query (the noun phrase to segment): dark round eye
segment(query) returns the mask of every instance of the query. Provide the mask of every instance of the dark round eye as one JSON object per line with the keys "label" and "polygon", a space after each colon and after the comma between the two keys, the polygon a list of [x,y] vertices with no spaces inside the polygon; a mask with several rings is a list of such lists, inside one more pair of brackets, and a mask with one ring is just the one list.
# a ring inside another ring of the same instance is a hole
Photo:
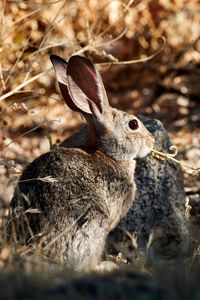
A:
{"label": "dark round eye", "polygon": [[134,130],[138,129],[139,125],[138,126],[138,121],[136,119],[132,119],[134,120],[129,121],[129,127],[133,130]]}

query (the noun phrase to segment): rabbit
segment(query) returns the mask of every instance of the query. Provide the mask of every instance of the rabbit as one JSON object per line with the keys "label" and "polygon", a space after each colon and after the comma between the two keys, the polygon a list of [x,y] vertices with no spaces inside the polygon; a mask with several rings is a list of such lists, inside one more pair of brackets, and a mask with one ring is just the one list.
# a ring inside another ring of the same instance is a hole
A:
{"label": "rabbit", "polygon": [[68,148],[59,146],[40,156],[27,166],[20,178],[11,201],[12,218],[14,225],[14,237],[25,243],[38,243],[44,254],[56,261],[62,261],[68,269],[80,272],[86,272],[101,269],[102,263],[102,257],[106,239],[109,233],[126,214],[134,200],[136,189],[134,177],[135,158],[146,156],[152,150],[154,143],[154,138],[139,119],[135,116],[114,108],[110,106],[100,74],[94,64],[87,58],[75,55],[70,57],[68,62],[56,55],[51,55],[50,58],[54,68],[61,93],[68,107],[75,111],[80,112],[85,118],[88,125],[88,132],[87,141],[84,146]]}

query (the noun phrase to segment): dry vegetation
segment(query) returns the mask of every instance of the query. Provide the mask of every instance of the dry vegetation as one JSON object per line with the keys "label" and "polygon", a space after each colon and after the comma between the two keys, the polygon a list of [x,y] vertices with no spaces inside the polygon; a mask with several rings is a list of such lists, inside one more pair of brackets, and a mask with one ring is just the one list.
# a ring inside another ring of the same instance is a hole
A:
{"label": "dry vegetation", "polygon": [[[70,135],[78,126],[81,122],[80,116],[68,110],[64,105],[57,87],[49,58],[49,54],[57,54],[67,58],[73,54],[80,54],[89,57],[98,64],[111,102],[114,106],[130,112],[141,113],[161,120],[170,134],[173,142],[179,148],[179,155],[182,160],[196,167],[200,167],[200,131],[199,127],[200,119],[200,89],[199,85],[200,69],[200,6],[198,0],[163,0],[153,1],[149,0],[133,1],[84,0],[80,1],[64,0],[55,1],[51,0],[14,1],[2,0],[0,4],[0,139],[0,225],[3,231],[3,218],[7,213],[7,207],[12,195],[14,186],[19,175],[26,164],[49,149],[49,135],[53,143],[57,143]],[[198,176],[185,174],[185,188],[190,198],[192,222],[200,224],[200,181]],[[0,266],[11,268],[10,257],[13,250],[4,247],[1,240],[0,257]],[[146,59],[156,52],[160,52],[151,59]]]}

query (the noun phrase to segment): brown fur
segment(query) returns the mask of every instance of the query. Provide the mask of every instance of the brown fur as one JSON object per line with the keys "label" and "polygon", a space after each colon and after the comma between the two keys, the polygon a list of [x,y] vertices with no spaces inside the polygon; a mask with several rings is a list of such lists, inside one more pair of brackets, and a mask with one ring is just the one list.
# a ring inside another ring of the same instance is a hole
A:
{"label": "brown fur", "polygon": [[[100,263],[107,235],[117,224],[122,217],[126,214],[134,199],[136,189],[134,179],[135,162],[134,158],[148,154],[153,147],[154,139],[141,122],[134,116],[110,107],[103,91],[96,92],[96,85],[91,87],[82,82],[78,86],[82,88],[80,100],[77,96],[76,82],[73,82],[73,66],[76,62],[76,68],[81,65],[81,72],[88,72],[88,66],[91,67],[92,80],[97,80],[99,89],[104,89],[93,65],[89,61],[76,56],[71,62],[70,79],[73,84],[67,87],[72,94],[65,99],[67,103],[70,96],[72,97],[70,104],[75,103],[80,111],[82,101],[89,102],[89,106],[85,105],[86,109],[92,109],[86,113],[82,112],[86,118],[89,125],[88,143],[83,147],[69,149],[60,147],[42,155],[30,164],[25,170],[20,179],[11,203],[14,219],[16,235],[19,240],[25,242],[29,241],[38,243],[42,249],[43,253],[58,261],[64,261],[68,268],[80,271],[88,271],[96,268]],[[133,130],[128,126],[131,119],[137,120],[139,127]],[[85,92],[95,95],[95,103],[86,97]],[[30,212],[29,208],[38,209],[40,213]],[[49,177],[55,180],[50,182]],[[100,100],[102,94],[104,98]]]}

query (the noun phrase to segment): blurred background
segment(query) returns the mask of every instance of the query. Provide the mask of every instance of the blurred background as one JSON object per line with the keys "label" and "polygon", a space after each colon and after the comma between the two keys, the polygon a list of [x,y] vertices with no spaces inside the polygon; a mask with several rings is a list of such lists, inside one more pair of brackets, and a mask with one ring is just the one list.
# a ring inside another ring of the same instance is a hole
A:
{"label": "blurred background", "polygon": [[[82,120],[78,113],[70,111],[65,105],[58,88],[49,58],[49,54],[58,54],[67,60],[71,54],[77,54],[89,57],[98,64],[111,104],[116,107],[135,114],[143,114],[152,118],[157,118],[162,122],[169,133],[173,144],[178,147],[180,159],[196,167],[200,167],[200,104],[200,5],[198,0],[147,0],[133,1],[83,0],[79,1],[61,0],[43,0],[20,1],[1,0],[0,5],[0,178],[0,207],[6,207],[10,200],[18,177],[25,165],[41,154],[49,150],[50,145],[48,137],[50,136],[53,143],[58,143],[77,130]],[[195,201],[199,201],[200,179],[196,174],[185,174],[185,188],[187,193],[195,196]],[[200,205],[193,213],[197,220],[200,213]]]}

